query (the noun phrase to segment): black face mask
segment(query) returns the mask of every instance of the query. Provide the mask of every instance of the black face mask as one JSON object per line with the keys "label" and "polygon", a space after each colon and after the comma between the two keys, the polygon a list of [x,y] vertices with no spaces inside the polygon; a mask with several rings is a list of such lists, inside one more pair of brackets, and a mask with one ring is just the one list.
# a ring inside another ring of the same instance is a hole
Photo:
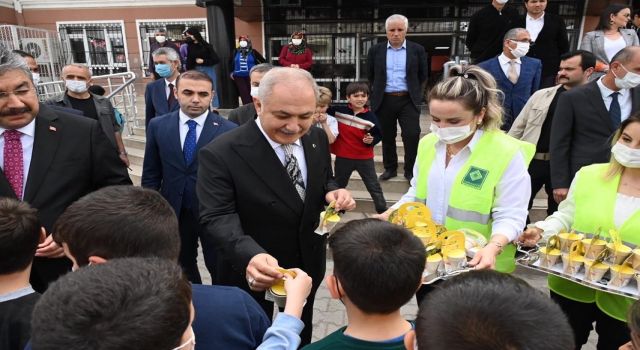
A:
{"label": "black face mask", "polygon": [[188,43],[193,43],[194,39],[193,41],[193,38],[189,37],[187,37],[185,41]]}

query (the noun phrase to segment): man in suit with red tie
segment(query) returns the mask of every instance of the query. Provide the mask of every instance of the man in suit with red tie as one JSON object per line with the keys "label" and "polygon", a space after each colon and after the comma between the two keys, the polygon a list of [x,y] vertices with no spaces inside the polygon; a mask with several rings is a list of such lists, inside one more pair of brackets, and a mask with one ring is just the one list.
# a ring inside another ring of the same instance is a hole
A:
{"label": "man in suit with red tie", "polygon": [[0,176],[0,197],[9,197],[25,201],[38,210],[38,216],[41,224],[47,232],[47,238],[38,246],[31,273],[31,284],[36,291],[43,292],[49,284],[71,268],[70,261],[64,257],[63,248],[54,241],[49,231],[58,217],[70,204],[86,194],[105,186],[132,184],[125,167],[95,119],[83,118],[57,111],[39,103],[31,72],[20,57],[0,46],[0,151],[0,165],[2,169]]}
{"label": "man in suit with red tie", "polygon": [[[197,253],[199,233],[198,216],[198,200],[195,192],[198,164],[197,151],[222,134],[236,127],[234,123],[228,121],[217,114],[208,110],[214,93],[213,84],[206,74],[196,71],[186,71],[177,80],[175,96],[180,106],[179,110],[151,120],[148,127],[141,185],[159,191],[172,206],[179,220],[181,243],[179,261],[191,283],[202,283],[197,264]],[[206,265],[213,276],[214,250],[203,247]]]}
{"label": "man in suit with red tie", "polygon": [[313,232],[319,223],[319,215],[326,204],[335,201],[337,210],[349,210],[355,208],[355,201],[347,190],[339,189],[333,178],[328,141],[323,129],[312,127],[318,93],[318,88],[312,76],[306,70],[278,67],[267,72],[262,79],[256,106],[258,118],[239,127],[216,139],[200,151],[197,192],[200,203],[200,222],[203,227],[202,239],[216,246],[218,254],[214,283],[237,286],[247,291],[262,305],[268,316],[273,314],[273,303],[266,301],[264,291],[284,276],[277,267],[302,269],[313,278],[313,286],[301,317],[305,327],[301,334],[303,346],[311,341],[313,303],[316,291],[324,277],[326,258],[325,237]]}
{"label": "man in suit with red tie", "polygon": [[174,91],[176,86],[176,81],[180,74],[180,58],[178,52],[170,47],[162,47],[152,52],[152,57],[154,64],[155,73],[162,78],[147,84],[145,90],[145,126],[148,126],[151,119],[171,112],[178,111],[180,107],[175,97]]}

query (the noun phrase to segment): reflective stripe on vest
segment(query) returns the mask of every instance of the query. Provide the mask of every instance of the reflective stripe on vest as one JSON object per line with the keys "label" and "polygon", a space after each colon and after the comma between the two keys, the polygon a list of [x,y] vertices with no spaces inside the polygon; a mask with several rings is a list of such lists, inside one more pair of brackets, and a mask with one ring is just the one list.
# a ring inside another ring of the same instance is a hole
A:
{"label": "reflective stripe on vest", "polygon": [[[457,175],[451,191],[444,225],[451,230],[462,228],[474,229],[490,240],[492,225],[491,212],[494,200],[496,187],[514,156],[520,152],[528,165],[535,151],[535,146],[518,140],[498,131],[489,131],[482,134],[474,146],[473,151]],[[420,141],[417,158],[418,170],[418,176],[416,180],[416,201],[426,202],[429,173],[436,154],[435,145],[438,140],[435,135],[429,134]],[[515,268],[514,256],[516,248],[510,245],[505,248],[503,253],[497,257],[496,270],[503,272],[512,272]]]}
{"label": "reflective stripe on vest", "polygon": [[[611,178],[606,178],[605,175],[608,170],[609,164],[597,164],[584,167],[577,173],[573,193],[575,200],[575,211],[573,228],[581,232],[594,233],[601,227],[605,234],[611,229],[615,229],[614,214],[620,178],[619,174]],[[611,317],[626,322],[627,310],[635,300],[592,289],[557,277],[553,278],[549,276],[549,289],[563,296],[576,301],[585,302],[596,302],[600,310]],[[640,210],[637,210],[618,230],[622,240],[636,245],[640,244],[640,235],[637,231],[637,227],[640,227]]]}

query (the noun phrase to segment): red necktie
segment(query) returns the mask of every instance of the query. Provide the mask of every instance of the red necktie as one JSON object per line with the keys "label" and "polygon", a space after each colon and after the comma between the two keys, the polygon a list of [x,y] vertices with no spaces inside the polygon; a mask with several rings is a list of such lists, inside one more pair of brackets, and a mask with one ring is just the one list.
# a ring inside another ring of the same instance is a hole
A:
{"label": "red necktie", "polygon": [[24,176],[23,153],[22,144],[20,138],[22,133],[16,130],[7,130],[3,133],[4,137],[4,148],[3,152],[4,160],[3,169],[5,176],[15,193],[18,199],[22,200],[23,196],[23,182]]}

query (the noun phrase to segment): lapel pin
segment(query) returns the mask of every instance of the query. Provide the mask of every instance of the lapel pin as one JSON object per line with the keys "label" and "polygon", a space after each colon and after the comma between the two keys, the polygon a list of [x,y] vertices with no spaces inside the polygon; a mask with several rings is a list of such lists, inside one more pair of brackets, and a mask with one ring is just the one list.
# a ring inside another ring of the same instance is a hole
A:
{"label": "lapel pin", "polygon": [[216,126],[220,125],[216,122],[214,122],[212,123]]}
{"label": "lapel pin", "polygon": [[57,130],[57,128],[53,126],[50,125],[49,128],[50,131],[56,132]]}
{"label": "lapel pin", "polygon": [[316,148],[316,144],[312,144],[312,147],[315,148]]}

